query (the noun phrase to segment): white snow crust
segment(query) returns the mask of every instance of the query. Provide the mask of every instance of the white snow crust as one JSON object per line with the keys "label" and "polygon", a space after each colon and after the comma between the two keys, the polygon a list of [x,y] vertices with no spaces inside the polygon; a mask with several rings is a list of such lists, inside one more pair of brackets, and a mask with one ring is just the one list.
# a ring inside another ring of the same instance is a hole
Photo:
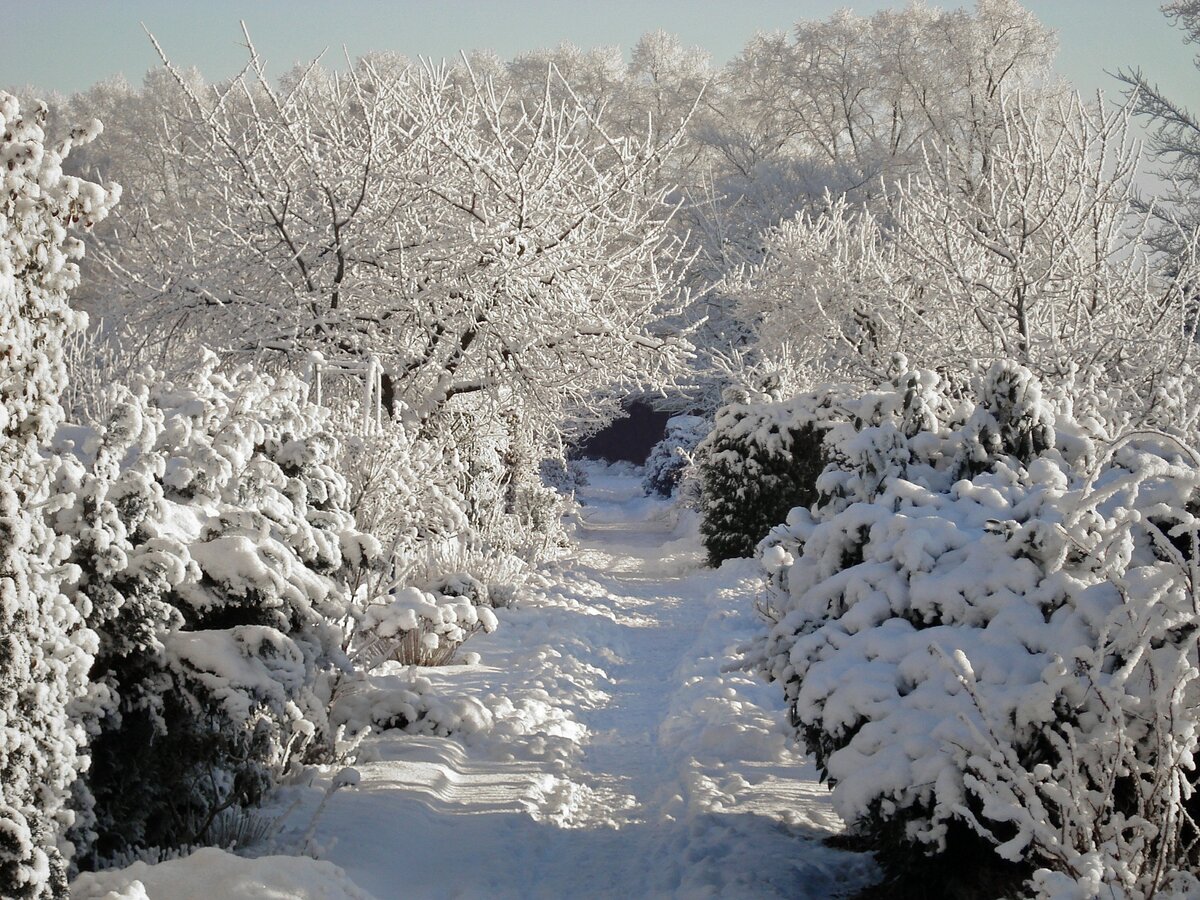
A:
{"label": "white snow crust", "polygon": [[248,859],[214,848],[203,848],[186,857],[152,865],[140,862],[121,870],[79,875],[71,885],[72,900],[374,900],[369,895],[354,885],[340,869],[326,861],[294,856],[272,856]]}

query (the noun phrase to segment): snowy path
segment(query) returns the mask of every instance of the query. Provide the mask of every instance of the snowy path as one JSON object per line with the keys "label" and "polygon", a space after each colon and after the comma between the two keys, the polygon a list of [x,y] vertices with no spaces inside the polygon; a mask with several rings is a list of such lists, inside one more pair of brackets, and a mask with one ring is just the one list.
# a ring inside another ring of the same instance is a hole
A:
{"label": "snowy path", "polygon": [[324,856],[344,868],[359,887],[384,898],[829,897],[847,893],[871,880],[872,868],[863,858],[824,847],[819,839],[840,827],[814,774],[785,739],[777,690],[742,673],[721,673],[729,651],[758,628],[746,600],[754,576],[745,562],[707,571],[694,530],[675,523],[668,504],[643,498],[637,476],[596,467],[581,497],[584,506],[576,557],[548,571],[544,586],[512,610],[501,611],[500,631],[471,641],[482,663],[438,670],[430,676],[437,691],[474,698],[496,712],[483,723],[472,717],[479,704],[463,708],[465,739],[388,734],[363,747],[362,786],[335,794],[316,831]]}

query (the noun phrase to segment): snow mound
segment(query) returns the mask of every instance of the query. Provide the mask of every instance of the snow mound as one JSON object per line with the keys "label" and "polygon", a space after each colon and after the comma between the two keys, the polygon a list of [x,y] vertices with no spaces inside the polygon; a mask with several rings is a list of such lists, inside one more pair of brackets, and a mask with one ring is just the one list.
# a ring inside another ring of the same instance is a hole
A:
{"label": "snow mound", "polygon": [[140,861],[124,869],[80,874],[71,885],[71,896],[77,900],[228,900],[372,900],[372,896],[356,886],[341,869],[331,863],[304,857],[274,856],[246,859],[215,848],[204,848],[186,857],[151,865]]}

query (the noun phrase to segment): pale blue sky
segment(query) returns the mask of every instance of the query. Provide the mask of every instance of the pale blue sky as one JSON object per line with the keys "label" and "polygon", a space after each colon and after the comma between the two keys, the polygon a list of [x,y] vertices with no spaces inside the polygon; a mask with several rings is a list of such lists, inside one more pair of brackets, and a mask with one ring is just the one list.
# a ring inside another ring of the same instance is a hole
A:
{"label": "pale blue sky", "polygon": [[[336,3],[301,0],[191,0],[0,0],[0,85],[30,84],[45,90],[74,91],[120,71],[136,82],[157,60],[138,23],[144,20],[178,64],[198,66],[211,79],[232,74],[244,58],[238,21],[245,18],[258,47],[276,73],[329,47],[336,61],[345,43],[352,56],[371,50],[393,50],[413,56],[453,57],[460,49],[491,48],[506,59],[524,50],[570,41],[583,46],[617,44],[628,50],[642,32],[661,27],[707,49],[719,64],[734,55],[755,31],[785,28],[799,18],[822,18],[846,5],[861,13],[904,5],[903,0],[790,0],[391,0],[346,0]],[[1193,47],[1186,47],[1159,12],[1157,0],[1026,0],[1026,5],[1060,33],[1060,71],[1085,92],[1117,90],[1103,70],[1138,64],[1184,103],[1200,108],[1200,74],[1192,67]],[[934,5],[953,7],[964,3],[944,0]]]}

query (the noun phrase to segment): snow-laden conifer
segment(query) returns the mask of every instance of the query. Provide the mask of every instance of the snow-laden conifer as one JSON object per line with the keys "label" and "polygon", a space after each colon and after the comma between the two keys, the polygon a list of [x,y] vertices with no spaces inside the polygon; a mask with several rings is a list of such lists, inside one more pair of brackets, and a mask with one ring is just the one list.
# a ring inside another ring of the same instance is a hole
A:
{"label": "snow-laden conifer", "polygon": [[761,395],[755,403],[747,392],[730,391],[727,396],[728,402],[718,410],[712,430],[697,449],[702,490],[702,530],[710,564],[715,566],[727,559],[752,556],[757,543],[795,506],[806,506],[816,499],[815,481],[824,465],[821,446],[823,434],[818,425],[829,403],[815,395],[805,395],[786,401],[768,401]]}
{"label": "snow-laden conifer", "polygon": [[62,164],[72,146],[92,140],[101,130],[97,121],[76,129],[59,144],[48,142],[44,129],[49,111],[43,103],[23,110],[13,96],[0,92],[0,895],[13,898],[64,896],[67,847],[60,842],[72,816],[66,804],[83,749],[83,731],[67,717],[67,706],[84,690],[94,642],[79,613],[60,590],[61,549],[42,519],[53,465],[41,455],[62,415],[58,400],[66,382],[63,339],[80,325],[80,317],[68,307],[68,293],[77,285],[82,243],[70,233],[102,219],[119,196],[118,190],[63,175]]}
{"label": "snow-laden conifer", "polygon": [[644,485],[647,493],[668,497],[674,493],[681,479],[692,464],[692,455],[711,429],[710,423],[702,416],[675,416],[668,420],[665,437],[652,448],[645,464]]}

